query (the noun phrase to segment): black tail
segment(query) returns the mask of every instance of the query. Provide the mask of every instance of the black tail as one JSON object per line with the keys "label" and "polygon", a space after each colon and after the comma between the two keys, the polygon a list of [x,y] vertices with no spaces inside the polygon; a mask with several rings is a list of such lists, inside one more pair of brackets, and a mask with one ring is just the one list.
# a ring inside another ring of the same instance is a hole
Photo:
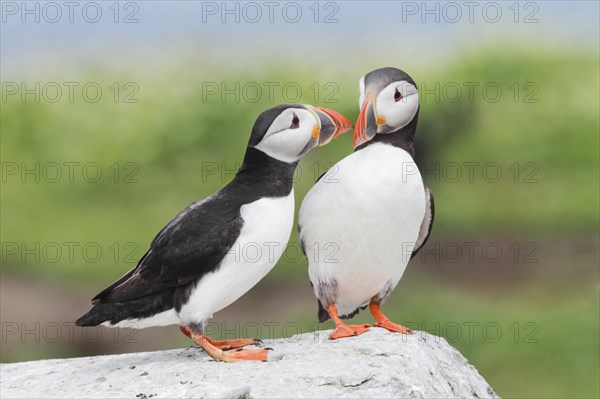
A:
{"label": "black tail", "polygon": [[330,319],[330,317],[328,313],[324,307],[321,301],[318,298],[318,319],[320,323],[323,323],[329,319]]}
{"label": "black tail", "polygon": [[111,314],[113,309],[109,309],[111,304],[98,304],[94,305],[90,311],[78,319],[75,323],[76,325],[81,327],[94,326],[100,325],[102,323],[107,321],[111,318]]}
{"label": "black tail", "polygon": [[76,325],[81,327],[90,326],[96,326],[107,321],[113,324],[129,319],[141,319],[150,317],[156,314],[170,309],[174,307],[174,301],[173,297],[175,289],[172,289],[123,302],[101,302],[97,301],[93,306],[91,310],[76,321]]}
{"label": "black tail", "polygon": [[160,310],[153,311],[147,307],[140,299],[128,302],[110,303],[98,303],[94,304],[91,310],[80,318],[75,322],[77,326],[85,327],[88,326],[96,326],[108,321],[112,324],[115,324],[123,320],[141,318],[150,316],[159,312]]}

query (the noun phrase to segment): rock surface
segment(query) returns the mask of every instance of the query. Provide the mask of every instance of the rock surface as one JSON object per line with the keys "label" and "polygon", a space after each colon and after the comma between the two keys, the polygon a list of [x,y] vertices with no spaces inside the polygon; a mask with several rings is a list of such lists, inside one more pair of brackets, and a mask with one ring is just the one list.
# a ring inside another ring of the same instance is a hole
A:
{"label": "rock surface", "polygon": [[310,333],[264,343],[275,350],[270,353],[269,362],[244,362],[229,364],[216,362],[196,347],[166,351],[65,359],[47,360],[0,365],[0,398],[24,397],[89,398],[95,397],[164,398],[182,397],[233,398],[295,397],[438,398],[467,397],[480,398],[497,397],[495,392],[461,354],[442,338],[419,332],[410,336],[394,334],[374,327],[361,336],[333,341],[327,339],[329,331]]}

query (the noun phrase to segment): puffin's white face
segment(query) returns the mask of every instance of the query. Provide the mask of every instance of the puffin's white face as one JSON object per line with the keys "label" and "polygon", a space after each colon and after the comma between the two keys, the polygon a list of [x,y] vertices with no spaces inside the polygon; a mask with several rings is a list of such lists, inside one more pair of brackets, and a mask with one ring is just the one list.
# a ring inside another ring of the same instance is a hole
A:
{"label": "puffin's white face", "polygon": [[383,133],[397,130],[404,127],[410,123],[418,111],[419,105],[419,97],[416,87],[407,81],[399,81],[389,85],[378,94],[376,102],[376,112],[378,124],[378,133]]}
{"label": "puffin's white face", "polygon": [[377,134],[392,133],[407,126],[414,118],[418,112],[419,106],[419,98],[416,86],[405,80],[395,81],[386,85],[381,89],[376,85],[372,88],[366,87],[364,75],[359,82],[360,95],[359,100],[360,113],[356,125],[353,143],[355,148],[369,141]]}
{"label": "puffin's white face", "polygon": [[[377,128],[377,133],[386,133],[397,130],[404,127],[410,123],[418,111],[419,105],[419,98],[417,88],[412,84],[406,81],[398,81],[390,84],[379,92],[374,102],[374,106]],[[360,81],[359,85],[360,89],[359,106],[362,110],[366,96],[365,91],[364,76]]]}
{"label": "puffin's white face", "polygon": [[318,144],[321,126],[321,122],[317,114],[306,109],[298,108],[287,108],[280,113],[272,122],[263,138],[255,147],[271,157],[287,163],[297,162],[300,158]]}

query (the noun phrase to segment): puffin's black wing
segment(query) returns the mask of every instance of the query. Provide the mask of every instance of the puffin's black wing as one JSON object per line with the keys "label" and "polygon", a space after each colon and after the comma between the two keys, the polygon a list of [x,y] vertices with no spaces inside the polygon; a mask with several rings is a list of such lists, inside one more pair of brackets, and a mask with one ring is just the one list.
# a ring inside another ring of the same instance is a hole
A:
{"label": "puffin's black wing", "polygon": [[434,200],[433,195],[431,191],[428,187],[425,187],[426,210],[424,218],[421,224],[419,234],[415,246],[411,255],[411,259],[414,257],[427,241],[431,232],[434,219]]}
{"label": "puffin's black wing", "polygon": [[92,299],[93,303],[107,303],[127,301],[187,284],[216,269],[221,261],[237,240],[243,224],[239,206],[235,206],[217,194],[204,200],[192,204],[182,211],[161,230],[152,242],[149,250],[140,260],[137,266]]}

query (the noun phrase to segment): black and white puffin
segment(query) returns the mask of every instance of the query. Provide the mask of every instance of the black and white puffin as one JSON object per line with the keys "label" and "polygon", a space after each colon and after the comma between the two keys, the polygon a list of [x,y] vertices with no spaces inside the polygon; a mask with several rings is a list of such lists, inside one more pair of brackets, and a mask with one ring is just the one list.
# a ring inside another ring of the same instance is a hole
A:
{"label": "black and white puffin", "polygon": [[262,113],[254,124],[242,165],[231,182],[218,192],[187,207],[172,219],[155,237],[148,250],[135,267],[114,283],[93,298],[91,310],[75,322],[79,326],[94,326],[102,324],[111,327],[135,324],[138,328],[178,324],[183,332],[215,359],[228,362],[244,360],[267,360],[267,349],[227,351],[258,343],[255,339],[240,339],[217,342],[203,335],[203,324],[216,312],[231,304],[256,284],[274,267],[287,245],[293,225],[294,211],[293,174],[299,160],[314,147],[324,145],[342,133],[352,128],[352,124],[337,112],[308,105],[291,104],[277,106]]}
{"label": "black and white puffin", "polygon": [[415,82],[407,73],[395,68],[382,68],[370,72],[360,79],[359,115],[354,134],[354,152],[340,161],[318,180],[303,200],[299,214],[299,230],[301,243],[309,260],[309,275],[319,306],[319,322],[332,318],[337,327],[329,337],[333,339],[358,335],[366,331],[370,325],[347,325],[339,319],[350,318],[368,306],[376,321],[374,325],[395,332],[410,334],[411,330],[390,321],[381,311],[380,307],[390,295],[402,276],[409,261],[425,243],[431,230],[434,214],[433,197],[430,190],[424,186],[422,178],[414,161],[414,139],[419,109],[419,96]]}

